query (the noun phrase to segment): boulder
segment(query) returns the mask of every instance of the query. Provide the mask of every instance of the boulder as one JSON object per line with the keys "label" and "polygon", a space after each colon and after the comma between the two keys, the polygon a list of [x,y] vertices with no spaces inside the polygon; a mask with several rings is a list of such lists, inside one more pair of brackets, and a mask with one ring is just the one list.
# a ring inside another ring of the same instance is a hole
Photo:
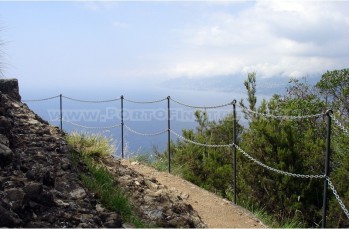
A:
{"label": "boulder", "polygon": [[8,147],[9,147],[9,141],[7,137],[5,136],[6,135],[0,134],[0,144],[2,144]]}
{"label": "boulder", "polygon": [[0,116],[0,133],[3,134],[7,134],[9,131],[12,125],[11,120],[8,118],[4,116]]}
{"label": "boulder", "polygon": [[10,227],[10,228],[18,226],[22,223],[22,221],[17,214],[8,209],[5,208],[0,205],[0,226],[3,227]]}
{"label": "boulder", "polygon": [[0,79],[0,92],[1,92],[8,95],[12,98],[18,101],[22,100],[21,99],[21,95],[20,97],[19,91],[18,80],[16,79]]}
{"label": "boulder", "polygon": [[22,189],[16,188],[11,188],[13,189],[9,189],[4,192],[4,202],[11,206],[11,209],[15,211],[16,212],[21,210],[23,205],[24,205],[24,198],[25,194]]}
{"label": "boulder", "polygon": [[4,167],[11,163],[14,155],[11,149],[6,146],[7,145],[0,144],[0,167]]}

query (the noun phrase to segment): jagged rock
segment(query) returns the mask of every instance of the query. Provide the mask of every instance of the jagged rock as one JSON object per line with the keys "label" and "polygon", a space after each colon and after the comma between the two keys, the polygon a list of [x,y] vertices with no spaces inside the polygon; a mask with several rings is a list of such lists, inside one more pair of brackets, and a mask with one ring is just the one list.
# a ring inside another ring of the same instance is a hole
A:
{"label": "jagged rock", "polygon": [[84,189],[80,188],[79,188],[77,189],[76,189],[69,193],[72,198],[75,199],[80,199],[85,197],[86,195],[86,193]]}
{"label": "jagged rock", "polygon": [[107,211],[106,210],[104,207],[103,208],[101,204],[97,204],[96,207],[96,211],[100,213]]}
{"label": "jagged rock", "polygon": [[9,147],[9,141],[7,137],[5,135],[1,134],[0,135],[0,144],[4,145],[8,147]]}
{"label": "jagged rock", "polygon": [[0,92],[4,93],[2,94],[7,94],[12,98],[18,101],[22,100],[21,99],[21,95],[20,97],[19,91],[18,80],[16,79],[0,79]]}
{"label": "jagged rock", "polygon": [[6,204],[11,207],[11,209],[15,211],[15,212],[20,211],[24,203],[24,198],[25,194],[22,189],[12,188],[7,190],[4,193],[4,199],[3,199]]}
{"label": "jagged rock", "polygon": [[[139,214],[151,224],[154,224],[161,227],[184,227],[186,228],[191,227],[202,228],[206,226],[199,217],[197,212],[193,210],[192,206],[183,201],[188,198],[188,194],[178,192],[173,190],[169,190],[166,186],[160,184],[155,178],[149,179],[134,171],[125,166],[121,165],[120,161],[117,160],[112,157],[108,157],[102,161],[108,170],[115,175],[115,179],[126,192],[131,194],[131,199],[134,205],[138,207]],[[127,224],[126,227],[130,227]]]}
{"label": "jagged rock", "polygon": [[13,158],[13,154],[12,150],[5,145],[1,144],[0,145],[0,166],[2,167],[6,166],[11,163]]}
{"label": "jagged rock", "polygon": [[0,205],[0,225],[3,227],[14,227],[18,226],[22,224],[22,221],[17,214],[8,209],[5,208]]}
{"label": "jagged rock", "polygon": [[4,116],[0,116],[0,133],[3,134],[7,134],[7,130],[11,128],[10,127],[12,126],[11,120],[7,118]]}
{"label": "jagged rock", "polygon": [[57,227],[87,227],[91,228],[102,227],[120,227],[122,223],[119,215],[106,209],[102,212],[96,211],[96,205],[99,203],[95,196],[86,191],[78,178],[77,171],[71,168],[70,153],[62,133],[57,127],[52,127],[29,109],[26,105],[21,103],[19,94],[17,81],[6,81],[0,80],[0,227],[29,227],[33,228],[42,227],[48,228]]}
{"label": "jagged rock", "polygon": [[120,216],[116,214],[110,214],[106,219],[106,223],[104,224],[106,227],[113,228],[118,228],[122,227]]}
{"label": "jagged rock", "polygon": [[146,179],[145,179],[144,183],[145,181],[145,183],[148,187],[149,188],[153,190],[157,190],[158,189],[158,185],[150,180]]}

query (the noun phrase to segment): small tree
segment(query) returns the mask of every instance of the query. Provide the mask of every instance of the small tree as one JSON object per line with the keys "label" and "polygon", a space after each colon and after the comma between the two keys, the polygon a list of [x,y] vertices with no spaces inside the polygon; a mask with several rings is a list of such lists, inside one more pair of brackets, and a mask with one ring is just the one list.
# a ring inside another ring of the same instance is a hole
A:
{"label": "small tree", "polygon": [[322,75],[322,79],[316,84],[316,87],[323,98],[326,101],[327,105],[335,111],[339,111],[341,116],[346,118],[341,119],[348,125],[349,107],[349,69],[342,69],[338,70],[328,71]]}
{"label": "small tree", "polygon": [[[254,72],[250,73],[248,73],[248,75],[247,80],[244,81],[244,85],[247,91],[247,95],[248,95],[247,99],[246,99],[249,105],[249,109],[253,111],[254,111],[257,109],[255,108],[257,100],[255,93],[256,93],[256,73]],[[253,119],[255,116],[244,110],[243,111],[244,115],[246,119]],[[240,106],[246,109],[248,109],[245,105],[243,100],[242,98],[240,102]]]}
{"label": "small tree", "polygon": [[[249,128],[245,129],[242,135],[241,147],[255,158],[268,166],[293,173],[304,174],[322,174],[324,170],[326,123],[322,116],[316,118],[281,120],[256,116],[250,119]],[[270,171],[256,165],[244,158],[239,158],[240,166],[240,176],[244,178],[239,185],[240,191],[238,200],[256,204],[272,214],[281,222],[289,218],[294,218],[310,226],[316,226],[320,224],[322,217],[322,192],[323,180],[294,178]],[[348,106],[344,102],[348,96],[348,74],[346,70],[326,72],[316,87],[309,85],[305,79],[292,79],[285,95],[275,95],[268,101],[263,100],[260,106],[255,109],[260,113],[288,116],[298,116],[323,113],[329,108],[346,112]],[[332,136],[331,178],[346,206],[348,206],[348,182],[342,182],[348,179],[348,137],[342,133],[337,127],[333,125]],[[348,227],[348,221],[334,197],[330,192],[329,196],[330,200],[328,217],[328,223],[333,227]],[[246,86],[247,90],[248,101],[252,103],[248,107],[255,107],[253,90]],[[252,80],[248,77],[245,85]],[[329,96],[327,100],[320,95]],[[343,119],[349,119],[347,114]]]}

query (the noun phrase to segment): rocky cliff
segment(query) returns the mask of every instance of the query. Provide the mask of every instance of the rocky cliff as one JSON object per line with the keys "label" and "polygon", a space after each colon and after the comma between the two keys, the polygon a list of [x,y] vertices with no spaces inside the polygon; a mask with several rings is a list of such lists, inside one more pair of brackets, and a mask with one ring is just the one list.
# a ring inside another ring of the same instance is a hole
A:
{"label": "rocky cliff", "polygon": [[77,172],[72,169],[66,144],[59,129],[51,126],[34,113],[24,104],[20,102],[20,96],[18,92],[18,80],[0,80],[0,87],[0,212],[0,227],[118,227],[122,226],[119,215],[113,212],[100,212],[95,209],[99,204],[98,200],[84,188],[78,177]]}
{"label": "rocky cliff", "polygon": [[[78,173],[70,163],[70,154],[62,133],[58,128],[52,126],[30,110],[26,104],[21,104],[17,80],[0,80],[0,227],[122,227],[122,223],[118,213],[111,212],[102,207],[94,194],[85,189],[78,177]],[[145,220],[166,227],[205,227],[195,211],[187,204],[183,203],[181,199],[168,192],[165,187],[161,188],[157,181],[145,180],[142,175],[130,171],[128,172],[117,162],[113,164],[108,164],[115,174],[116,178],[126,191],[131,191],[130,196],[134,199],[140,214]]]}

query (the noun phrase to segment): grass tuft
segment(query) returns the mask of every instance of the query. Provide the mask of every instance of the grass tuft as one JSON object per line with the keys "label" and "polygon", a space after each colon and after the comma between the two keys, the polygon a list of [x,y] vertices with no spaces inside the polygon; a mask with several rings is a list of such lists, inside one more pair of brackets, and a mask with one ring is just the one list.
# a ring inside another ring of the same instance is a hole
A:
{"label": "grass tuft", "polygon": [[85,156],[96,157],[103,157],[111,155],[113,155],[116,150],[116,148],[114,144],[113,143],[113,139],[112,139],[100,134],[95,134],[83,133],[73,132],[66,137],[67,143],[72,146],[74,150]]}
{"label": "grass tuft", "polygon": [[255,217],[261,221],[270,228],[303,228],[305,227],[304,222],[299,219],[295,218],[286,218],[281,222],[276,219],[273,215],[267,213],[264,209],[265,208],[258,207],[254,204],[243,204],[243,206],[251,212]]}
{"label": "grass tuft", "polygon": [[[108,170],[96,161],[96,157],[101,157],[113,154],[114,152],[114,147],[110,145],[110,139],[100,135],[89,135],[84,133],[80,134],[75,132],[66,137],[69,145],[74,149],[71,158],[72,164],[77,168],[80,173],[80,177],[84,185],[92,192],[96,193],[103,206],[112,211],[120,213],[123,221],[133,224],[136,228],[143,228],[148,227],[141,220],[141,219],[134,214],[132,205],[130,203],[126,194],[115,184],[113,175],[108,172]],[[78,169],[79,161],[86,165],[87,171]]]}

